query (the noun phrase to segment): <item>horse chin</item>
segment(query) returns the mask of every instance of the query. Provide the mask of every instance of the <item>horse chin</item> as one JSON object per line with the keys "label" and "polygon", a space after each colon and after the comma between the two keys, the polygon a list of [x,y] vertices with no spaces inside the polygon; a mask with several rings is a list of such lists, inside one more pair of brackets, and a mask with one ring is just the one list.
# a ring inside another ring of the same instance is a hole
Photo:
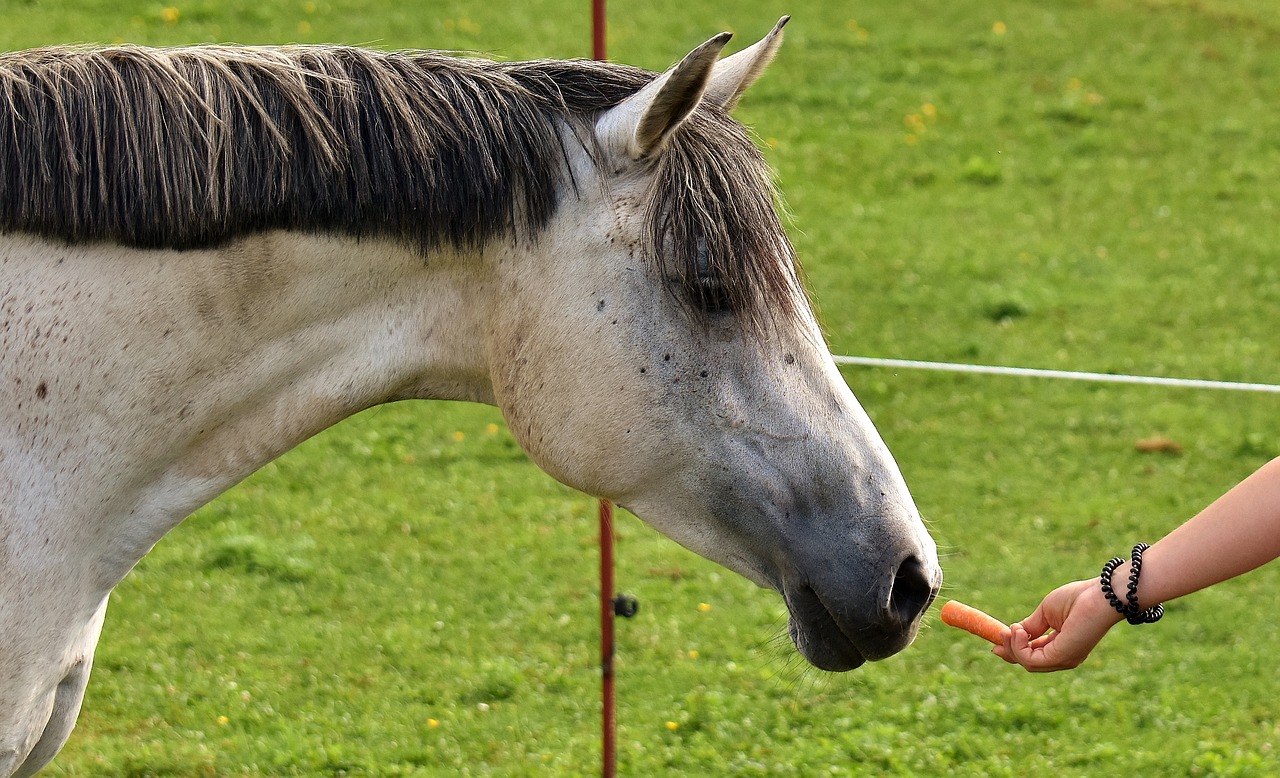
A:
{"label": "horse chin", "polygon": [[837,631],[833,633],[827,632],[819,638],[814,637],[792,616],[789,621],[788,628],[790,636],[798,651],[806,660],[819,669],[830,672],[845,672],[856,669],[868,660],[849,640]]}
{"label": "horse chin", "polygon": [[789,635],[801,655],[818,669],[831,672],[844,672],[858,668],[868,661],[878,661],[898,653],[913,641],[916,631],[915,623],[905,629],[888,629],[873,625],[860,626],[841,623],[813,589],[807,585],[789,588],[783,594],[790,613],[788,627]]}

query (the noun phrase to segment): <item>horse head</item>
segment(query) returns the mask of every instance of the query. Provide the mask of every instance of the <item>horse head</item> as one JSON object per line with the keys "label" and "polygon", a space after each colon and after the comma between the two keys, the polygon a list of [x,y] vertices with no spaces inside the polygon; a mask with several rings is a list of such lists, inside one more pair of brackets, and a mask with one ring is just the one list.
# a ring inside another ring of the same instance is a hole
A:
{"label": "horse head", "polygon": [[718,35],[582,127],[564,129],[572,173],[557,215],[520,262],[513,248],[496,259],[498,291],[488,338],[494,395],[514,434],[536,462],[568,485],[616,502],[688,548],[780,593],[790,612],[790,634],[800,652],[820,669],[845,670],[892,655],[910,643],[941,582],[935,548],[894,459],[834,365],[801,282],[794,254],[778,216],[769,170],[745,129],[727,115],[747,87],[759,77],[781,43],[783,19],[764,40],[730,57],[718,59],[730,35]]}

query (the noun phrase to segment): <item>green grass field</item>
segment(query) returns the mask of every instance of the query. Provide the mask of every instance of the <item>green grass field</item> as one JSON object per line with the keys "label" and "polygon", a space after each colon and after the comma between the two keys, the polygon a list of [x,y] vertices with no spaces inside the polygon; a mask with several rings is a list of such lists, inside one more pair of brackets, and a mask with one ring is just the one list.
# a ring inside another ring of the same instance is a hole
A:
{"label": "green grass field", "polygon": [[[721,28],[738,31],[733,48],[755,40],[784,12],[794,15],[781,56],[737,113],[758,132],[791,206],[795,238],[835,353],[1267,382],[1280,381],[1280,8],[1270,0],[1068,0],[677,3],[663,0],[611,8],[612,58],[660,70]],[[415,402],[368,411],[290,453],[188,520],[139,565],[115,593],[80,725],[48,774],[72,776],[258,776],[591,775],[599,763],[595,502],[555,483],[527,461],[490,407]],[[623,775],[1092,776],[1108,774],[1254,776],[1280,775],[1280,687],[1273,668],[1280,623],[1268,614],[1280,594],[1277,565],[1171,604],[1161,624],[1117,630],[1077,672],[1034,677],[994,659],[979,642],[929,621],[912,649],[844,676],[807,670],[786,642],[781,601],[622,516],[618,584],[641,599],[640,617],[619,625],[620,762]],[[1107,558],[1171,528],[1280,451],[1280,397],[857,369],[844,373],[894,451],[943,551],[948,595],[1016,620],[1059,582],[1094,575]],[[64,42],[332,42],[477,51],[503,58],[589,55],[589,3],[556,1],[400,3],[377,0],[155,2],[0,0],[0,49]],[[1141,454],[1134,442],[1159,434],[1178,443],[1181,454]]]}

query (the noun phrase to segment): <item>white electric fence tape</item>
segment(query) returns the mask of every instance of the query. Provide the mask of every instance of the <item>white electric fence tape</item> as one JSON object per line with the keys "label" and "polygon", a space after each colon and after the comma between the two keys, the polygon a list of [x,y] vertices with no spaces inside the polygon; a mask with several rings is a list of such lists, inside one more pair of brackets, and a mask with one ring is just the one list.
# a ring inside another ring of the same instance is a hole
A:
{"label": "white electric fence tape", "polygon": [[1128,384],[1135,384],[1272,393],[1280,393],[1280,385],[1193,379],[1172,378],[1028,368],[977,365],[883,358],[832,355],[837,365],[848,365],[941,371],[976,374],[983,374]]}

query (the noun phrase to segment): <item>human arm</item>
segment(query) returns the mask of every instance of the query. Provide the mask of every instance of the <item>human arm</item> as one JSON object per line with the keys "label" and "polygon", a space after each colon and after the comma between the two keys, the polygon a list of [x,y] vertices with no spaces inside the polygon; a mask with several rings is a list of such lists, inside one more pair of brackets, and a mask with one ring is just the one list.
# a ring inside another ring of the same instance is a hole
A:
{"label": "human arm", "polygon": [[[1137,596],[1140,607],[1145,608],[1189,594],[1254,569],[1280,556],[1280,458],[1268,463],[1143,553]],[[1108,603],[1096,578],[1067,584],[1051,592],[1034,612],[1019,624],[1013,624],[1004,645],[994,648],[996,654],[1031,671],[1051,671],[1078,667],[1111,627],[1124,619]],[[1131,563],[1126,561],[1112,575],[1122,598]]]}

